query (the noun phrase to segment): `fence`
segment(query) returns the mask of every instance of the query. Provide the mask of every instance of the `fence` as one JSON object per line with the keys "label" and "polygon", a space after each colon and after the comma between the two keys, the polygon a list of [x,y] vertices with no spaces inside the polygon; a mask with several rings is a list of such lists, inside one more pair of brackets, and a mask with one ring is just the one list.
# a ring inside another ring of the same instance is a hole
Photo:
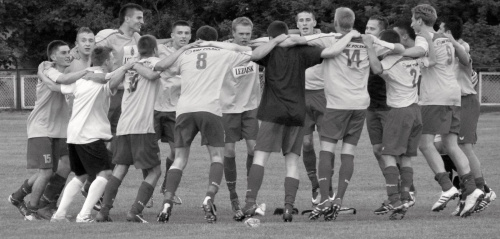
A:
{"label": "fence", "polygon": [[[0,70],[0,109],[33,109],[36,99],[36,89],[38,78],[34,73],[37,70],[31,69],[21,70],[21,73],[17,75],[13,70]],[[482,106],[500,106],[500,72],[479,72],[479,79],[478,92],[480,100]],[[263,85],[263,76],[261,72],[261,88]],[[20,89],[16,91],[18,82],[20,85]]]}

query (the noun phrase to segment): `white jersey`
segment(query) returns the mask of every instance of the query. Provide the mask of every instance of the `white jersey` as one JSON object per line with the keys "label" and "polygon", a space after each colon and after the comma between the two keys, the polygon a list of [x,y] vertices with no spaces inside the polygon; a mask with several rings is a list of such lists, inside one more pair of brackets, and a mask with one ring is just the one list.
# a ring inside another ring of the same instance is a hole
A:
{"label": "white jersey", "polygon": [[[174,66],[160,73],[161,78],[159,79],[160,83],[157,94],[157,98],[155,104],[154,110],[162,112],[175,112],[177,103],[180,96],[181,86],[181,80],[180,75],[177,74],[178,70],[176,66]],[[177,50],[169,44],[168,46],[162,44],[158,46],[158,52],[161,59],[165,58]]]}
{"label": "white jersey", "polygon": [[256,109],[259,104],[261,95],[260,90],[259,65],[253,62],[248,62],[234,67],[228,71],[222,85],[221,98],[220,98],[222,106],[222,113],[241,113],[247,111]]}
{"label": "white jersey", "polygon": [[[368,56],[366,48],[361,38],[356,38],[351,40],[341,54],[333,58],[324,59],[321,64],[322,68],[321,74],[324,78],[325,86],[325,94],[327,101],[327,108],[334,109],[360,110],[368,108],[370,101],[367,86],[370,69]],[[337,41],[341,39],[344,35],[337,33],[331,34],[319,34],[307,37],[309,45],[318,46],[325,48],[333,46]],[[374,47],[377,54],[379,56],[389,52],[394,48],[394,44],[388,43],[380,40],[372,36],[374,41]]]}
{"label": "white jersey", "polygon": [[[474,88],[477,83],[478,82],[474,80],[473,75],[472,65],[471,63],[468,67],[461,64],[457,58],[455,61],[454,70],[459,85],[461,90],[461,95],[477,94],[476,90]],[[468,43],[462,41],[461,44],[464,50],[469,54],[469,47]],[[472,61],[472,59],[469,60]]]}
{"label": "white jersey", "polygon": [[324,80],[322,74],[322,68],[321,64],[319,64],[312,67],[306,69],[305,74],[305,89],[308,90],[320,90],[324,89],[325,85]]}
{"label": "white jersey", "polygon": [[[109,84],[102,84],[83,79],[79,79],[74,83],[70,85],[61,85],[61,92],[64,94],[73,94],[74,96],[72,115],[69,122],[67,134],[67,143],[74,144],[86,144],[94,142],[101,139],[104,140],[108,140],[112,138],[110,123],[107,116],[108,114],[110,102],[110,96],[114,94],[111,90]],[[99,67],[94,68],[94,73],[100,73],[104,72]]]}

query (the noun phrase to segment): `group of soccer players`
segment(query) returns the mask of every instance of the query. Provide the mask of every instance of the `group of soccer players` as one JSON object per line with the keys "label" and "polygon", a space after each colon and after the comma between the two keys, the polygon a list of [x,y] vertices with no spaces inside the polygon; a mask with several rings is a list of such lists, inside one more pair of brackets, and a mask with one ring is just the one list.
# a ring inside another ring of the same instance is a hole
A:
{"label": "group of soccer players", "polygon": [[[206,195],[202,203],[206,221],[212,223],[218,220],[214,201],[224,175],[229,191],[231,207],[236,221],[264,213],[265,209],[256,203],[258,192],[263,182],[265,163],[272,152],[284,154],[286,172],[283,220],[290,223],[293,219],[295,198],[299,187],[298,161],[301,154],[312,186],[312,210],[308,219],[334,220],[342,209],[343,199],[354,171],[354,155],[365,121],[375,156],[385,179],[388,198],[373,212],[378,215],[391,213],[390,219],[402,219],[409,208],[415,204],[412,161],[420,148],[442,189],[441,197],[432,207],[432,211],[442,211],[450,200],[461,197],[454,215],[465,217],[485,209],[497,196],[485,183],[480,162],[474,152],[479,107],[468,44],[461,39],[462,21],[453,16],[443,20],[437,33],[433,28],[438,16],[432,6],[424,4],[413,7],[411,18],[396,22],[391,30],[385,18],[378,16],[370,17],[363,35],[353,29],[355,14],[350,8],[337,8],[334,18],[335,33],[315,33],[316,21],[313,11],[299,11],[296,16],[298,34],[290,36],[287,24],[279,21],[272,22],[267,29],[268,37],[252,40],[252,21],[244,16],[232,22],[233,42],[218,42],[217,30],[207,25],[196,30],[196,41],[190,44],[192,33],[188,21],[177,21],[172,26],[171,39],[160,39],[139,33],[144,22],[142,8],[135,4],[125,4],[120,11],[120,28],[103,30],[96,35],[86,26],[79,29],[73,51],[64,41],[52,41],[47,48],[48,62],[41,63],[38,70],[37,100],[28,120],[28,141],[27,168],[39,170],[8,197],[26,220],[48,219],[52,222],[69,222],[65,214],[80,191],[87,197],[75,222],[109,222],[114,200],[131,164],[142,170],[144,179],[138,189],[136,198],[127,214],[127,221],[146,223],[142,212],[149,203],[162,171],[158,141],[168,143],[170,148],[165,164],[165,174],[160,191],[165,196],[157,220],[164,223],[169,221],[174,206],[182,203],[176,192],[187,164],[192,140],[200,132],[202,145],[206,145],[211,161]],[[237,174],[235,143],[243,139],[247,142],[247,186],[245,205],[241,207],[236,188]],[[332,186],[336,145],[342,140],[338,185],[335,193]],[[259,65],[265,67],[264,91],[260,93]],[[320,139],[319,161],[316,155],[313,136],[316,129]],[[458,180],[452,180],[452,168],[458,173]],[[70,171],[77,175],[66,184]],[[93,208],[99,211],[95,217],[90,216]]]}

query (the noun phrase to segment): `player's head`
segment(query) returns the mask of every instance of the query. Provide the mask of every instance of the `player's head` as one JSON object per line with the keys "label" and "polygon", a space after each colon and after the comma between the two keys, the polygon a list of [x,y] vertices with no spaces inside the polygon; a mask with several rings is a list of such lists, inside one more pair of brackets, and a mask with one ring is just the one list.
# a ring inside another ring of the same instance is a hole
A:
{"label": "player's head", "polygon": [[120,25],[122,26],[126,26],[131,30],[135,32],[140,32],[141,28],[144,23],[143,14],[143,9],[140,5],[132,3],[128,3],[128,4],[123,5],[119,13]]}
{"label": "player's head", "polygon": [[49,61],[53,62],[57,65],[55,66],[65,67],[69,66],[71,64],[71,60],[72,58],[70,54],[70,50],[69,46],[66,42],[59,40],[55,40],[51,42],[50,42],[47,47],[47,54]]}
{"label": "player's head", "polygon": [[424,26],[432,27],[435,23],[437,18],[437,14],[436,11],[431,5],[427,4],[422,4],[417,6],[412,9],[412,19],[411,17],[412,22],[411,26],[413,27],[416,32],[420,32],[420,29]]}
{"label": "player's head", "polygon": [[274,21],[268,26],[267,31],[267,33],[269,37],[274,38],[282,34],[284,34],[288,35],[288,27],[286,23],[281,21]]}
{"label": "player's head", "polygon": [[336,9],[334,19],[334,25],[337,32],[342,33],[346,33],[351,31],[354,25],[355,18],[355,14],[354,13],[351,9],[345,7],[341,7]]}
{"label": "player's head", "polygon": [[196,33],[196,39],[200,40],[211,41],[217,41],[218,39],[218,34],[216,29],[210,26],[206,25],[199,28]]}
{"label": "player's head", "polygon": [[79,53],[85,55],[90,55],[92,51],[95,46],[95,36],[92,30],[87,27],[80,27],[77,32],[77,36],[76,38],[75,45],[77,48]]}
{"label": "player's head", "polygon": [[234,19],[232,23],[232,32],[234,39],[234,43],[241,45],[246,46],[248,45],[251,39],[252,35],[253,24],[251,20],[249,18],[245,17],[239,17],[235,19]]}
{"label": "player's head", "polygon": [[137,44],[138,51],[140,56],[143,57],[151,57],[156,55],[157,49],[157,40],[154,36],[150,35],[143,35],[139,40]]}
{"label": "player's head", "polygon": [[180,20],[175,22],[172,26],[171,38],[173,39],[173,44],[175,48],[179,48],[187,44],[188,44],[191,39],[192,35],[191,34],[191,27],[189,23],[186,21]]}
{"label": "player's head", "polygon": [[316,27],[317,23],[314,12],[311,10],[301,10],[303,11],[299,11],[295,17],[296,23],[301,35],[304,36],[310,35],[314,33],[314,28]]}
{"label": "player's head", "polygon": [[113,67],[112,54],[112,49],[107,47],[102,46],[98,46],[94,48],[90,57],[93,66],[100,66],[103,68],[107,69],[108,71],[112,71]]}
{"label": "player's head", "polygon": [[414,42],[416,35],[414,30],[411,26],[411,21],[406,19],[398,21],[393,25],[393,30],[395,30],[400,36],[401,44],[407,48],[413,47],[415,43]]}
{"label": "player's head", "polygon": [[379,37],[379,35],[382,31],[387,29],[388,25],[388,22],[386,18],[379,15],[375,15],[370,17],[367,23],[365,31],[365,34],[370,34],[374,36]]}
{"label": "player's head", "polygon": [[456,40],[461,39],[463,31],[463,22],[461,18],[456,16],[450,16],[446,18],[441,22],[439,31],[443,33],[447,33],[452,35]]}
{"label": "player's head", "polygon": [[386,30],[385,30],[380,33],[380,39],[387,42],[392,43],[400,43],[400,37],[399,33],[394,30],[390,29]]}

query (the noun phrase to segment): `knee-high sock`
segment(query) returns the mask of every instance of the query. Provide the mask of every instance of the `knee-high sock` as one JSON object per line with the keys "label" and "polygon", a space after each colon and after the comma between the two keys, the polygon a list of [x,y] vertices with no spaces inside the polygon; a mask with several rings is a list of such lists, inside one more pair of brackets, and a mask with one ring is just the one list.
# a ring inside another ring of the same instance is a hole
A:
{"label": "knee-high sock", "polygon": [[414,172],[413,168],[409,167],[402,167],[400,171],[401,185],[401,199],[404,200],[409,200],[411,199],[410,196],[411,187],[413,186],[413,176]]}
{"label": "knee-high sock", "polygon": [[224,172],[224,167],[222,163],[215,162],[213,163],[212,163],[210,167],[209,178],[209,184],[206,195],[212,198],[212,203],[214,200],[215,196],[217,193],[221,183]]}
{"label": "knee-high sock", "polygon": [[94,206],[103,194],[106,187],[106,185],[108,181],[105,177],[97,176],[95,180],[92,182],[90,187],[89,188],[88,194],[80,212],[79,215],[83,217],[88,216],[90,215],[92,210]]}
{"label": "knee-high sock", "polygon": [[83,183],[75,177],[67,184],[62,196],[61,201],[57,210],[53,217],[58,218],[63,218],[65,217],[70,206],[73,200],[80,190],[83,185]]}
{"label": "knee-high sock", "polygon": [[31,193],[32,189],[32,185],[31,187],[28,183],[28,179],[26,179],[18,190],[12,194],[12,196],[15,200],[20,201],[24,200],[24,199],[27,195]]}
{"label": "knee-high sock", "polygon": [[391,202],[395,202],[399,200],[400,200],[400,196],[398,188],[399,178],[400,174],[398,168],[393,166],[388,166],[390,167],[386,167],[383,171],[383,173],[386,183],[386,189],[389,201]]}
{"label": "knee-high sock", "polygon": [[338,193],[335,198],[338,198],[343,199],[344,196],[349,183],[352,177],[354,169],[354,155],[345,154],[341,154],[341,166],[339,170]]}
{"label": "knee-high sock", "polygon": [[329,199],[329,190],[331,186],[332,168],[334,167],[331,165],[334,154],[330,152],[326,151],[320,151],[319,156],[318,177],[319,186],[320,190],[321,198],[321,202],[323,202],[328,199]]}
{"label": "knee-high sock", "polygon": [[164,196],[164,203],[168,202],[173,203],[171,201],[180,183],[183,174],[182,170],[175,168],[168,170],[166,177],[167,175],[167,179],[166,186],[165,185],[166,190]]}
{"label": "knee-high sock", "polygon": [[238,198],[238,196],[236,192],[237,170],[236,168],[235,157],[224,157],[224,174],[227,186],[230,194],[230,198],[231,200],[237,198]]}
{"label": "knee-high sock", "polygon": [[145,181],[143,181],[140,186],[135,200],[130,211],[134,214],[141,214],[144,208],[144,207],[148,202],[153,194],[154,188],[153,186]]}
{"label": "knee-high sock", "polygon": [[447,191],[453,187],[453,185],[449,177],[449,173],[445,172],[443,173],[438,173],[435,175],[435,179],[439,184],[441,187],[443,192]]}
{"label": "knee-high sock", "polygon": [[475,178],[475,183],[477,188],[483,191],[484,191],[485,186],[485,182],[484,177],[477,177],[479,178]]}
{"label": "knee-high sock", "polygon": [[252,155],[248,154],[247,157],[246,165],[247,173],[247,178],[249,175],[250,169],[253,163],[253,161],[254,155]]}
{"label": "knee-high sock", "polygon": [[[166,172],[169,170],[172,165],[174,161],[171,159],[167,157],[166,159],[165,170],[166,168],[165,172]],[[166,177],[166,173],[165,174]]]}
{"label": "knee-high sock", "polygon": [[122,182],[121,180],[112,175],[109,179],[107,185],[106,185],[103,197],[103,208],[110,209],[114,206],[113,205],[115,199],[118,192],[118,189]]}
{"label": "knee-high sock", "polygon": [[264,167],[260,165],[254,164],[252,164],[247,181],[246,203],[254,203],[256,202],[256,198],[261,187],[264,175]]}
{"label": "knee-high sock", "polygon": [[64,188],[66,182],[66,178],[63,177],[56,173],[52,175],[39,202],[39,208],[43,208],[49,204],[57,201],[61,193]]}
{"label": "knee-high sock", "polygon": [[316,163],[317,160],[316,155],[314,150],[315,149],[307,151],[303,150],[303,162],[306,169],[307,175],[311,182],[312,190],[314,193],[319,187],[318,178],[316,172],[317,174]]}
{"label": "knee-high sock", "polygon": [[297,192],[299,185],[299,180],[294,178],[288,177],[286,177],[285,180],[284,184],[285,192],[285,209],[292,210],[295,200]]}
{"label": "knee-high sock", "polygon": [[464,199],[465,198],[469,195],[477,188],[476,185],[473,174],[471,173],[470,173],[460,176],[460,180],[463,185],[462,191],[462,195]]}

